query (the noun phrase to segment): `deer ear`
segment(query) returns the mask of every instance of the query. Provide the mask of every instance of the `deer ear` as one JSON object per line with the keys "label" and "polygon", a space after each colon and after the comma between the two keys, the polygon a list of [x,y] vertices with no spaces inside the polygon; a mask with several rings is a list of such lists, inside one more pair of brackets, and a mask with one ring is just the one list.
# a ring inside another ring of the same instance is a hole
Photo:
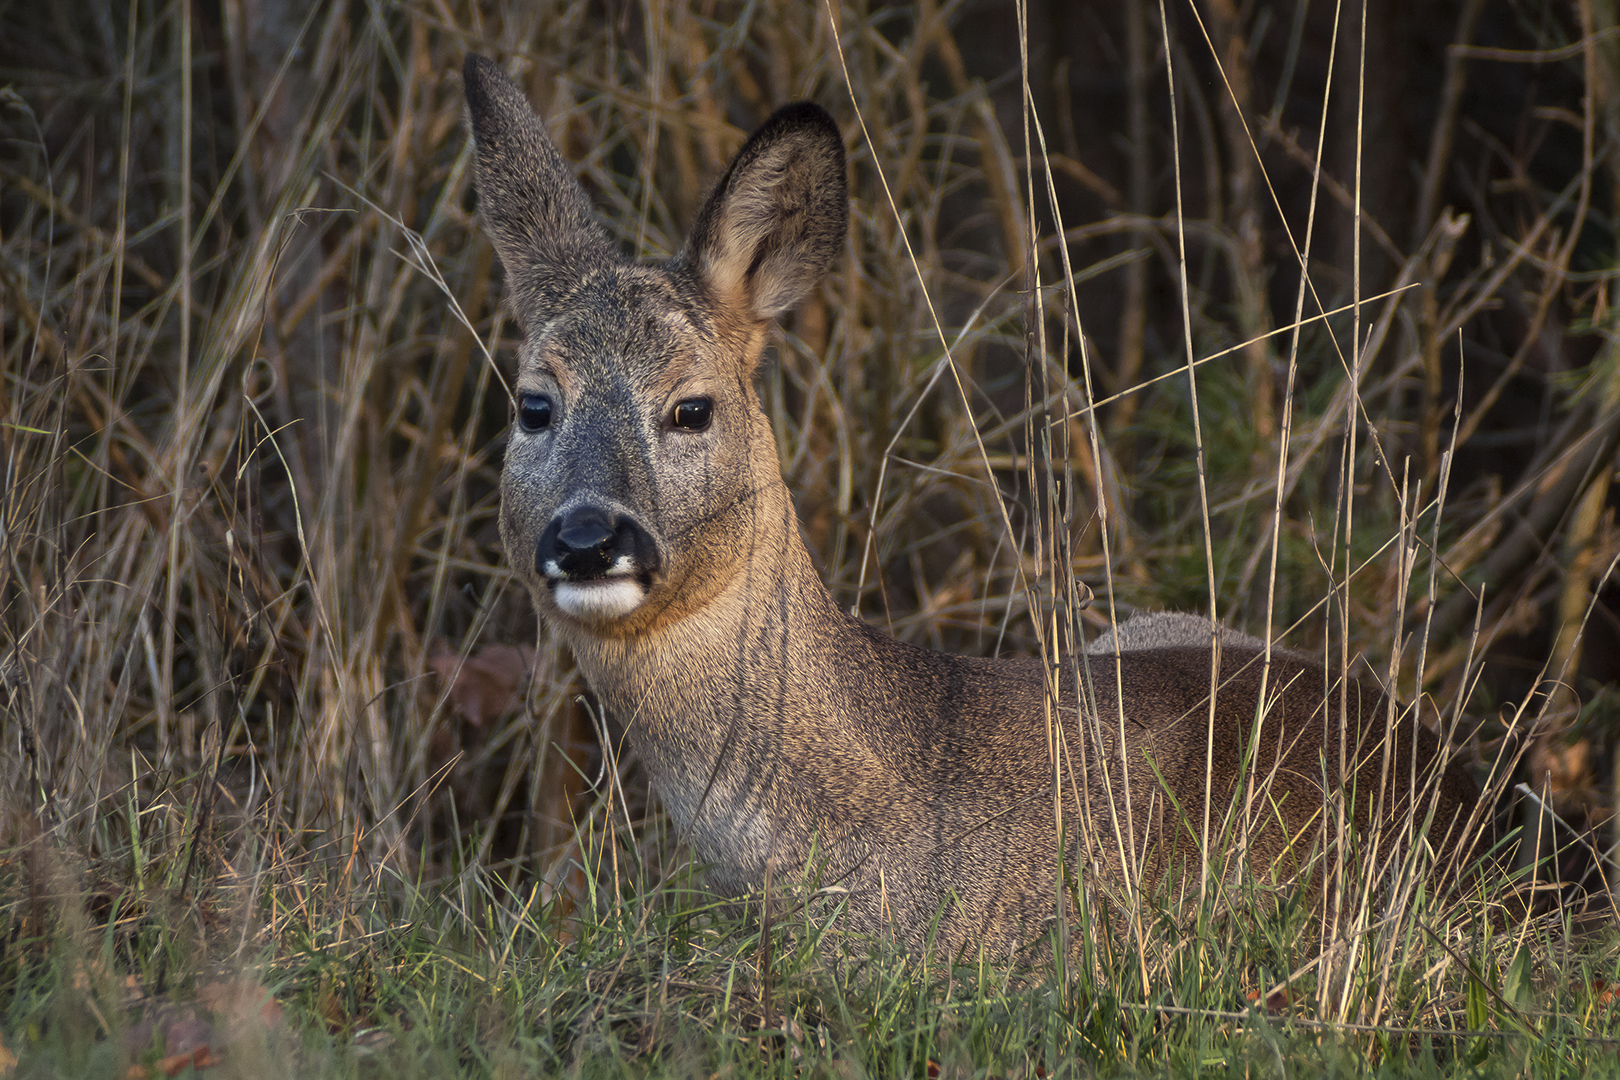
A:
{"label": "deer ear", "polygon": [[615,246],[595,218],[590,199],[562,159],[521,91],[494,62],[480,55],[468,55],[464,67],[464,93],[476,151],[475,178],[481,216],[507,274],[509,294],[516,314],[526,327],[542,319],[588,272],[621,260]]}
{"label": "deer ear", "polygon": [[805,101],[778,109],[745,144],[699,214],[684,256],[720,304],[760,323],[777,317],[795,306],[835,261],[847,233],[848,213],[843,143],[836,124],[821,107]]}

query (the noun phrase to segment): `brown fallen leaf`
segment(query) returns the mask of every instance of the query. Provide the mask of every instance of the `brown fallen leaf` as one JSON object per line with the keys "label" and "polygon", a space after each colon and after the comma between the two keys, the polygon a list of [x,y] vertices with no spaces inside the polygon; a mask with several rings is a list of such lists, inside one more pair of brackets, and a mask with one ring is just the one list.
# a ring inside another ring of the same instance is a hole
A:
{"label": "brown fallen leaf", "polygon": [[151,1069],[139,1064],[130,1066],[124,1074],[125,1080],[151,1080],[154,1068],[158,1074],[167,1077],[174,1077],[189,1068],[199,1071],[203,1069],[217,1066],[223,1063],[223,1058],[212,1051],[210,1047],[203,1045],[160,1059]]}
{"label": "brown fallen leaf", "polygon": [[1533,788],[1538,795],[1545,795],[1559,814],[1576,822],[1602,800],[1595,769],[1596,757],[1591,740],[1585,737],[1569,740],[1560,732],[1548,732],[1533,743],[1528,756],[1528,768]]}
{"label": "brown fallen leaf", "polygon": [[212,982],[197,988],[198,1005],[214,1015],[216,1023],[225,1028],[227,1035],[226,1042],[234,1041],[244,1029],[256,1026],[268,1029],[278,1028],[282,1022],[283,1010],[272,994],[264,987],[250,980]]}
{"label": "brown fallen leaf", "polygon": [[427,664],[450,686],[450,697],[457,714],[469,723],[481,726],[516,708],[520,703],[518,694],[532,667],[535,652],[527,647],[497,645],[482,647],[474,655],[463,658],[445,642],[436,639],[428,649]]}
{"label": "brown fallen leaf", "polygon": [[[275,1032],[282,1026],[283,1010],[268,990],[251,979],[213,981],[198,987],[195,1001],[179,1003],[162,998],[147,1001],[142,1014],[121,1036],[125,1050],[138,1054],[151,1048],[158,1040],[169,1053],[151,1068],[166,1076],[173,1076],[188,1067],[199,1069],[219,1065],[230,1048],[251,1031]],[[135,1064],[125,1072],[127,1080],[155,1075],[147,1066]]]}
{"label": "brown fallen leaf", "polygon": [[[1266,997],[1264,1007],[1266,1012],[1270,1014],[1284,1013],[1293,1003],[1287,988],[1283,988],[1273,992]],[[1256,1004],[1259,1004],[1259,991],[1248,991],[1247,996],[1248,1000]]]}

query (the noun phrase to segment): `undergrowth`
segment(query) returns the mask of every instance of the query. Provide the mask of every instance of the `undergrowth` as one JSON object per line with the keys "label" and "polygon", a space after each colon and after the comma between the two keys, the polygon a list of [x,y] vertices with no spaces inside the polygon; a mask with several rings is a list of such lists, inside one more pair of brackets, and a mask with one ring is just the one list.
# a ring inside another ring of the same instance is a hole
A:
{"label": "undergrowth", "polygon": [[[102,4],[0,5],[0,559],[0,1074],[1002,1076],[1119,1074],[1613,1074],[1620,959],[1610,908],[1620,725],[1614,474],[1620,381],[1611,303],[1620,169],[1620,46],[1613,4],[1440,3],[1401,10],[1197,2],[991,5],[617,4]],[[1524,827],[1503,861],[1535,889],[1528,918],[1507,917],[1501,880],[1440,898],[1339,872],[1332,920],[1258,882],[1192,910],[1163,896],[1094,905],[1078,969],[1035,973],[897,956],[789,905],[771,918],[706,893],[640,774],[515,585],[494,527],[515,327],[500,310],[500,270],[476,223],[457,71],[471,49],[515,72],[627,251],[671,254],[729,155],[776,104],[809,96],[834,111],[851,157],[852,233],[832,279],[782,327],[761,390],[807,539],[838,601],[903,639],[976,655],[1034,653],[1055,607],[1076,641],[1141,607],[1203,611],[1387,682],[1423,709],[1487,789],[1481,825]]]}

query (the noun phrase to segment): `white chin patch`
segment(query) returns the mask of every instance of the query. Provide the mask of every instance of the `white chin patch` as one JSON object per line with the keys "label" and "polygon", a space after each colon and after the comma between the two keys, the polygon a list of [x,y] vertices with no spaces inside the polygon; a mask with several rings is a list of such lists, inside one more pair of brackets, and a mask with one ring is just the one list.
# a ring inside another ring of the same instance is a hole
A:
{"label": "white chin patch", "polygon": [[634,611],[644,601],[645,593],[634,577],[626,575],[583,582],[562,581],[556,584],[552,591],[555,602],[564,613],[579,619],[591,621],[603,621],[622,617]]}

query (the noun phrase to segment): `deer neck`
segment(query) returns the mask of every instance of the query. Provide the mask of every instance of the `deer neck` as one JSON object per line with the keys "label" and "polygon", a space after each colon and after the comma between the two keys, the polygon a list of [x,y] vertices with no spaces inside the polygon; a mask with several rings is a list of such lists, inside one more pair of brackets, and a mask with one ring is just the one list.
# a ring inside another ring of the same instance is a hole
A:
{"label": "deer neck", "polygon": [[[816,654],[838,649],[838,637],[852,633],[850,621],[839,613],[815,571],[788,507],[786,526],[759,530],[748,546],[748,554],[735,574],[701,607],[635,635],[608,637],[575,628],[565,635],[582,670],[593,689],[639,741],[667,727],[673,736],[688,742],[701,733],[687,729],[713,717],[702,716],[709,704],[730,709],[732,693],[744,685],[776,681],[776,673]],[[677,698],[672,691],[678,686],[689,692]]]}
{"label": "deer neck", "polygon": [[856,621],[840,612],[818,576],[801,537],[786,487],[777,476],[773,484],[761,485],[752,534],[737,537],[747,556],[704,606],[634,636],[606,637],[574,627],[564,631],[583,675],[652,774],[654,784],[682,832],[694,842],[700,857],[738,878],[726,883],[740,890],[755,884],[767,860],[798,857],[810,837],[784,830],[784,818],[803,818],[782,805],[791,775],[818,771],[823,750],[842,758],[871,756],[848,725],[836,680],[827,676],[852,664],[870,666],[869,639]]}

